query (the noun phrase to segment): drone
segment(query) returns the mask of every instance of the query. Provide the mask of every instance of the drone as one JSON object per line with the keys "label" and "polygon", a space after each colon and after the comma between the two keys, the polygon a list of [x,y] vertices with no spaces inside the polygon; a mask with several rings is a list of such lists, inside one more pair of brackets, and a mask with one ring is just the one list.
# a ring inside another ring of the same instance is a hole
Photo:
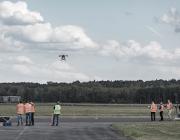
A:
{"label": "drone", "polygon": [[61,60],[62,61],[66,61],[66,57],[68,57],[68,55],[66,54],[61,54],[63,55],[59,55],[59,56]]}

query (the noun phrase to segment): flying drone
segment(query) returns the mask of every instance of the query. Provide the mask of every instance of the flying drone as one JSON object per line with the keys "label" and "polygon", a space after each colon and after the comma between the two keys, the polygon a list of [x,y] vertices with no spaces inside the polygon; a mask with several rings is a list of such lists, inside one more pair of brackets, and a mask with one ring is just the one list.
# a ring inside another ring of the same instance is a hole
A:
{"label": "flying drone", "polygon": [[66,54],[61,54],[63,55],[59,55],[59,56],[61,60],[62,61],[66,61],[66,57],[68,57],[68,55]]}

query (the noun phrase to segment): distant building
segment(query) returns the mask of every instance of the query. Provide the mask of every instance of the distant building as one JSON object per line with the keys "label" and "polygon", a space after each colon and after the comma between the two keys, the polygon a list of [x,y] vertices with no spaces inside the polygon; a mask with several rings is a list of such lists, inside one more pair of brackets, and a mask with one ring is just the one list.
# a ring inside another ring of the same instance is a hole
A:
{"label": "distant building", "polygon": [[0,96],[0,102],[3,103],[16,103],[20,101],[21,100],[21,96]]}

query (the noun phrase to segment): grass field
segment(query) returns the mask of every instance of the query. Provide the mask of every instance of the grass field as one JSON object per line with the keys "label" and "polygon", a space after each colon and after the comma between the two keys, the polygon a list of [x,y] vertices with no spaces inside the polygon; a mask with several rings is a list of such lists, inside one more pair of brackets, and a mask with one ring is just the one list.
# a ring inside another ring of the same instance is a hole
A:
{"label": "grass field", "polygon": [[[80,104],[76,105],[72,104],[73,105],[69,104],[70,105],[63,105],[62,108],[62,115],[67,116],[149,116],[149,110],[147,107],[147,105],[106,105],[88,104]],[[36,115],[39,116],[49,116],[52,114],[53,110],[53,104],[38,104],[40,103],[36,104]],[[0,115],[16,115],[16,104],[0,104]]]}
{"label": "grass field", "polygon": [[172,121],[170,122],[160,122],[150,123],[152,122],[146,123],[128,123],[114,124],[113,127],[119,131],[120,135],[124,135],[132,138],[136,140],[179,140],[180,138],[180,122]]}

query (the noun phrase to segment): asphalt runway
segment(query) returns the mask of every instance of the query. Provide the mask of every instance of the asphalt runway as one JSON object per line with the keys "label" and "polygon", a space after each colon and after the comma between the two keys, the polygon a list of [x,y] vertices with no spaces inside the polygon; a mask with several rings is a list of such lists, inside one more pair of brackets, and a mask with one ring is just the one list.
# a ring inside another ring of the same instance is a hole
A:
{"label": "asphalt runway", "polygon": [[113,140],[128,140],[130,139],[123,136],[124,135],[119,135],[111,126],[111,124],[118,122],[142,122],[149,121],[149,118],[145,118],[121,117],[62,117],[60,122],[60,126],[50,126],[50,122],[51,118],[49,117],[36,117],[35,120],[36,121],[35,126],[16,126],[15,118],[12,119],[13,123],[13,126],[9,127],[5,127],[1,126],[0,129],[0,140],[61,140]]}
{"label": "asphalt runway", "polygon": [[[60,117],[60,121],[63,122],[71,123],[72,122],[90,122],[88,123],[95,122],[99,122],[103,123],[103,122],[107,123],[107,122],[111,123],[120,122],[146,122],[150,121],[150,117],[145,116],[139,117],[121,117],[123,116],[117,117],[118,116],[111,117],[111,116],[109,117],[105,116],[107,117],[89,116],[62,116],[64,117]],[[35,117],[35,121],[41,123],[46,123],[51,122],[51,117],[49,116],[37,116],[39,117]],[[16,117],[12,117],[12,121],[15,122],[16,122]]]}

